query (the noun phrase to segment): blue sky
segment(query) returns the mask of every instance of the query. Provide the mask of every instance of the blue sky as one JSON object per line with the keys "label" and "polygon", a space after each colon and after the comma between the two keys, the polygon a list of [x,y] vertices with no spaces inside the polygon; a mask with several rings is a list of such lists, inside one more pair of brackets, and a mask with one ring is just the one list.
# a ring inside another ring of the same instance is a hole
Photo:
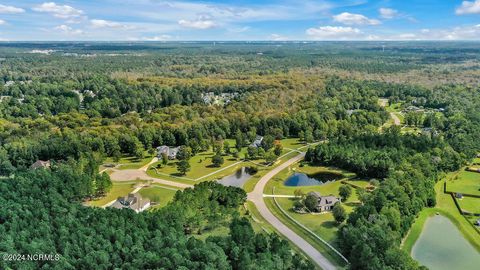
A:
{"label": "blue sky", "polygon": [[463,1],[459,0],[306,0],[292,0],[274,1],[268,0],[184,1],[168,0],[81,0],[45,1],[24,0],[20,1],[0,1],[0,40],[18,41],[69,40],[126,40],[151,41],[200,40],[480,40],[480,0]]}

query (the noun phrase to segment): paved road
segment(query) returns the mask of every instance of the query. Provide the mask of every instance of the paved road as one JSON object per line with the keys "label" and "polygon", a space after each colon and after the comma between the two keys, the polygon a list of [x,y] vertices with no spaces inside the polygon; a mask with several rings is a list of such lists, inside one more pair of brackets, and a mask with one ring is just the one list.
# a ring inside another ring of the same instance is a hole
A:
{"label": "paved road", "polygon": [[167,180],[156,178],[150,176],[144,171],[140,169],[119,170],[115,169],[114,169],[112,174],[110,176],[113,181],[127,181],[138,180],[150,180],[156,183],[167,185],[180,188],[182,189],[190,187],[194,187],[191,185],[185,184]]}
{"label": "paved road", "polygon": [[248,194],[248,199],[254,203],[261,215],[274,227],[283,235],[294,243],[318,265],[325,270],[332,270],[337,268],[316,249],[301,237],[281,222],[278,218],[273,215],[267,207],[264,201],[263,191],[268,181],[274,176],[287,167],[304,158],[305,153],[302,153],[278,166],[269,172],[259,180],[252,192]]}

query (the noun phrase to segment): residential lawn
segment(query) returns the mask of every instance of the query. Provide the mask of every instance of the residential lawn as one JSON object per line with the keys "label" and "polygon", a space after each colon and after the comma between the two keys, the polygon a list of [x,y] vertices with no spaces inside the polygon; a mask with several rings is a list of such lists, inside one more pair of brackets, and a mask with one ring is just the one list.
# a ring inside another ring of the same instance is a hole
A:
{"label": "residential lawn", "polygon": [[461,170],[457,175],[447,180],[447,191],[452,192],[462,193],[476,195],[480,195],[480,173],[472,172]]}
{"label": "residential lawn", "polygon": [[451,195],[443,192],[444,181],[449,181],[461,172],[454,172],[447,175],[445,180],[438,181],[435,186],[437,204],[435,208],[425,208],[420,212],[418,217],[403,242],[403,249],[410,253],[411,249],[421,233],[424,223],[428,216],[437,213],[437,212],[450,219],[454,225],[458,228],[465,238],[480,252],[480,230],[479,230],[473,226],[474,218],[463,216],[456,207]]}
{"label": "residential lawn", "polygon": [[267,206],[274,215],[284,224],[308,242],[326,257],[339,268],[342,269],[345,265],[344,261],[340,257],[324,244],[302,228],[300,227],[287,217],[281,211],[275,204],[272,198],[265,198],[265,203],[266,201]]}
{"label": "residential lawn", "polygon": [[110,202],[117,199],[119,197],[124,196],[131,192],[135,189],[135,185],[139,183],[135,182],[124,182],[120,183],[114,182],[111,184],[113,184],[111,189],[106,196],[98,199],[87,202],[86,204],[90,206],[94,206],[101,207]]}
{"label": "residential lawn", "polygon": [[461,199],[457,199],[457,201],[459,204],[462,210],[472,213],[475,213],[480,214],[480,198],[470,197],[465,196]]}
{"label": "residential lawn", "polygon": [[172,188],[166,188],[162,186],[154,184],[149,187],[142,188],[139,192],[139,193],[142,197],[147,198],[153,203],[156,203],[151,207],[154,208],[159,208],[163,207],[169,203],[173,198],[177,190],[173,190]]}
{"label": "residential lawn", "polygon": [[[276,198],[277,201],[282,208],[289,213],[289,215],[331,244],[335,246],[336,233],[338,229],[338,225],[335,221],[331,212],[316,214],[300,214],[293,211],[293,207],[295,200],[294,198]],[[358,199],[357,190],[354,188],[352,194],[343,205],[347,213],[351,213],[360,203]],[[329,183],[322,186],[324,194],[333,194],[338,196],[338,189],[342,184],[338,181]]]}

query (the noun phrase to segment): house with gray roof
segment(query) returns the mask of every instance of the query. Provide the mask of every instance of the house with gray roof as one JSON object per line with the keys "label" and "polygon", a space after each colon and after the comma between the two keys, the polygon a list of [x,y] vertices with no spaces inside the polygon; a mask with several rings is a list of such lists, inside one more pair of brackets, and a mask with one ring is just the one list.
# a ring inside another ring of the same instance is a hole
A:
{"label": "house with gray roof", "polygon": [[177,158],[176,157],[176,156],[179,151],[179,147],[171,147],[164,145],[162,146],[157,147],[157,156],[160,160],[161,159],[163,154],[166,154],[168,158],[172,160]]}
{"label": "house with gray roof", "polygon": [[136,193],[131,193],[124,197],[120,197],[112,204],[109,207],[120,209],[130,209],[138,213],[143,211],[150,207],[151,203],[149,199],[142,198],[140,194]]}
{"label": "house with gray roof", "polygon": [[257,148],[261,147],[261,145],[263,140],[263,136],[257,135],[255,139],[255,140],[249,145]]}
{"label": "house with gray roof", "polygon": [[331,211],[336,202],[341,202],[340,198],[337,197],[333,195],[323,196],[318,192],[311,192],[308,194],[314,196],[317,200],[317,204],[316,209],[318,212]]}
{"label": "house with gray roof", "polygon": [[39,169],[41,168],[46,169],[50,168],[51,164],[49,160],[45,161],[41,160],[38,160],[30,166],[30,169],[34,170]]}

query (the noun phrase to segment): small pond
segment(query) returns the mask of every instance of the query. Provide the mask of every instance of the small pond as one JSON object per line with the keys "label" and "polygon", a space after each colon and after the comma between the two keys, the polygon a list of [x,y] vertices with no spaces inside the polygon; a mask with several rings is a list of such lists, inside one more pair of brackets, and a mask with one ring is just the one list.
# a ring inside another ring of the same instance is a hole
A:
{"label": "small pond", "polygon": [[309,186],[320,185],[338,180],[343,178],[343,175],[339,173],[329,172],[321,172],[316,174],[311,176],[311,177],[306,174],[302,173],[295,173],[287,179],[284,183],[285,186]]}
{"label": "small pond", "polygon": [[480,265],[480,254],[461,234],[455,225],[447,218],[440,215],[437,215],[428,219],[425,224],[421,234],[412,249],[412,257],[417,260],[421,264],[431,269],[439,270],[462,269],[462,270],[479,269]]}
{"label": "small pond", "polygon": [[233,174],[225,177],[221,179],[217,180],[217,182],[225,186],[231,186],[238,187],[242,188],[244,184],[247,180],[251,178],[252,174],[249,173],[249,169],[247,167],[243,167],[239,169]]}

